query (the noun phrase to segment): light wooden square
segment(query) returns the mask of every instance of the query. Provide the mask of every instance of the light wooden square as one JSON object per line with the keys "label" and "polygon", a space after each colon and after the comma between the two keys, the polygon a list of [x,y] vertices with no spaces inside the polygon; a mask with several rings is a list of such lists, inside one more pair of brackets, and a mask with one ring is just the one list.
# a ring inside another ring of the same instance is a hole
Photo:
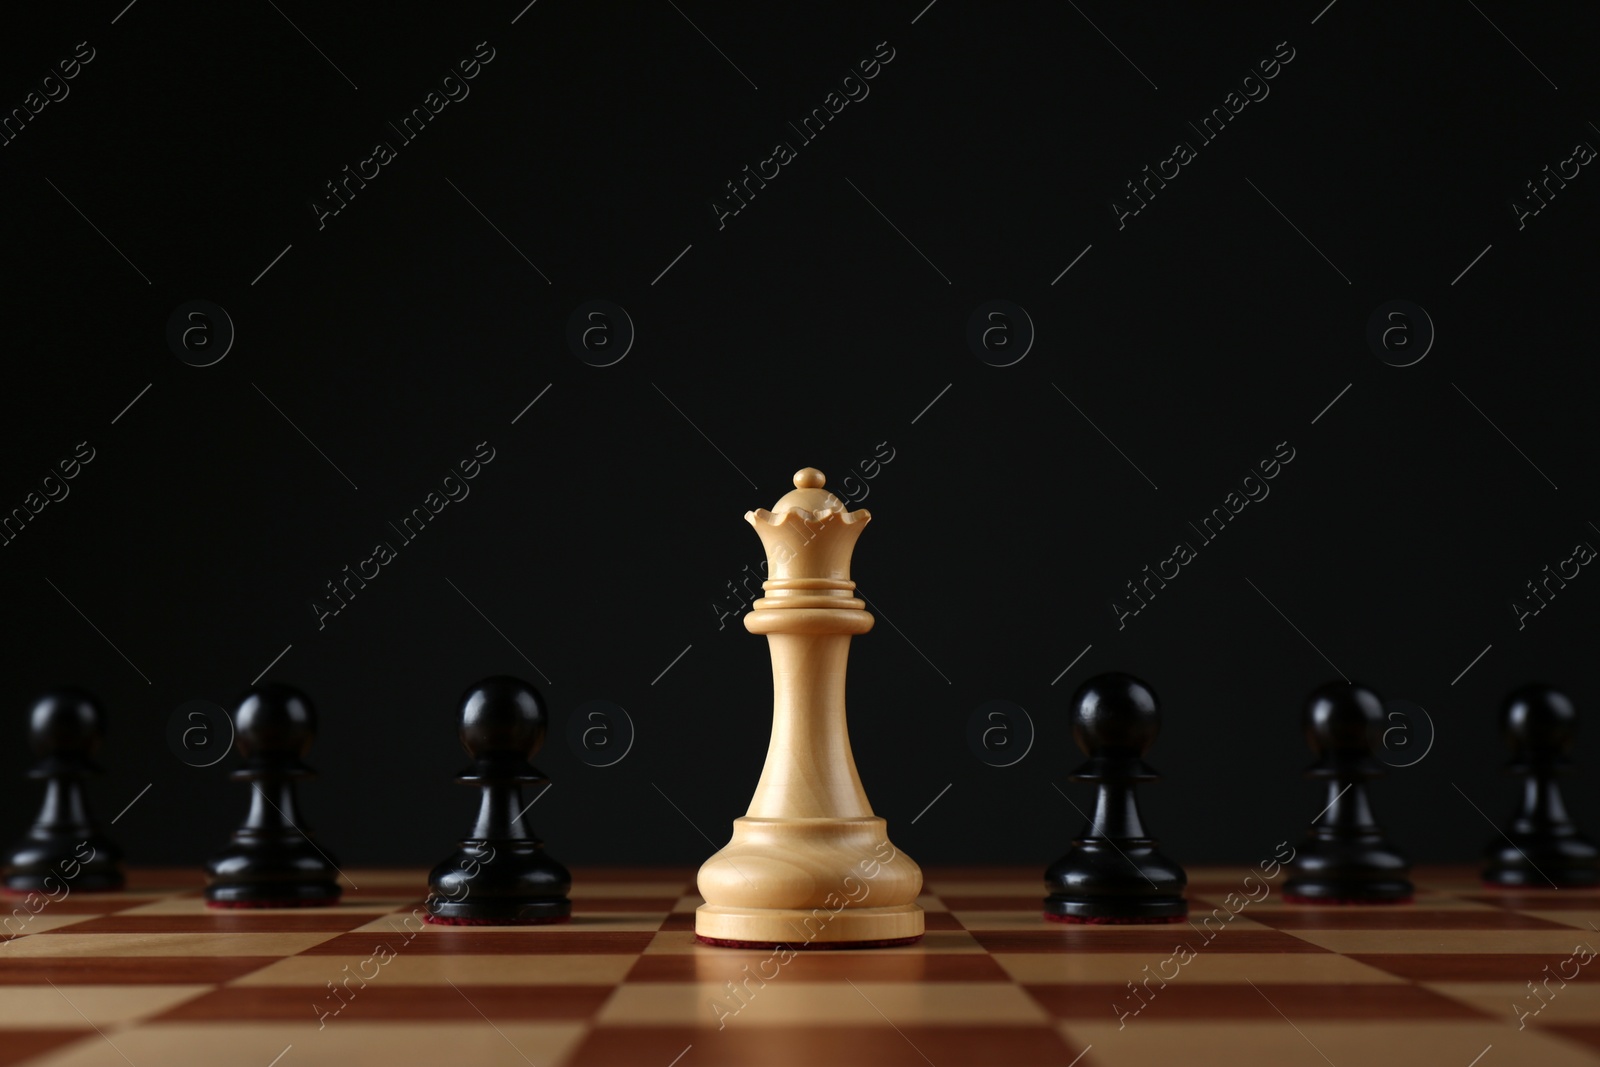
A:
{"label": "light wooden square", "polygon": [[[1272,954],[1265,953],[1235,954],[1201,952],[1181,968],[1173,984],[1197,984],[1292,983],[1404,984],[1403,979],[1342,956],[1318,953]],[[993,957],[1014,981],[1025,984],[1080,983],[1138,983],[1146,978],[1145,967],[1158,976],[1167,955],[1147,953],[1065,953],[996,953]]]}
{"label": "light wooden square", "polygon": [[1274,1020],[1259,1022],[1171,1022],[1131,1020],[1122,1030],[1114,1023],[1064,1023],[1058,1028],[1075,1054],[1088,1044],[1096,1067],[1150,1067],[1164,1064],[1185,1067],[1329,1067],[1416,1067],[1427,1065],[1493,1067],[1494,1063],[1524,1067],[1594,1067],[1598,1058],[1578,1046],[1531,1030],[1518,1035],[1513,1028],[1492,1022],[1382,1021],[1362,1020],[1360,1024]]}
{"label": "light wooden square", "polygon": [[427,923],[418,919],[405,923],[406,914],[385,916],[355,927],[351,932],[399,934],[418,932],[426,936],[460,937],[470,940],[475,934],[483,932],[510,933],[532,937],[575,932],[653,932],[658,931],[665,916],[662,912],[606,912],[577,915],[567,922],[524,925],[486,926],[467,926]]}
{"label": "light wooden square", "polygon": [[[406,955],[401,953],[382,965],[374,985],[436,986],[447,989],[447,981],[463,984],[509,985],[613,985],[622,982],[638,957],[632,954],[551,954],[547,955],[465,954],[440,956]],[[328,981],[338,978],[348,960],[331,956],[297,956],[280,960],[230,983],[235,986],[303,986],[322,989]]]}
{"label": "light wooden square", "polygon": [[55,988],[48,984],[6,986],[0,996],[0,1028],[72,1028],[103,1027],[149,1017],[210,990],[208,985],[71,985],[57,982]]}
{"label": "light wooden square", "polygon": [[329,1023],[319,1032],[314,1020],[306,1023],[243,1024],[239,1023],[147,1024],[108,1033],[109,1041],[89,1031],[85,1040],[30,1063],[30,1067],[190,1067],[215,1067],[220,1064],[248,1067],[360,1067],[364,1065],[432,1065],[471,1064],[475,1067],[562,1067],[587,1029],[579,1023],[476,1022],[464,1023]]}
{"label": "light wooden square", "polygon": [[275,957],[291,955],[338,936],[338,932],[283,932],[271,933],[52,934],[25,937],[11,943],[4,951],[30,958],[177,956],[229,957],[250,956]]}
{"label": "light wooden square", "polygon": [[611,1025],[717,1025],[722,1016],[712,1005],[716,1004],[736,1013],[725,1025],[808,1025],[825,1019],[828,1025],[882,1025],[885,1019],[899,1026],[1039,1024],[1048,1021],[1042,1009],[1019,988],[1002,983],[818,983],[787,980],[781,970],[762,986],[754,982],[736,1000],[725,987],[704,983],[643,983],[623,985],[601,1010],[599,1022]]}
{"label": "light wooden square", "polygon": [[1570,955],[1575,942],[1573,932],[1566,930],[1307,930],[1297,929],[1292,932],[1295,937],[1339,953],[1354,954],[1422,953],[1427,954],[1546,954],[1561,959]]}

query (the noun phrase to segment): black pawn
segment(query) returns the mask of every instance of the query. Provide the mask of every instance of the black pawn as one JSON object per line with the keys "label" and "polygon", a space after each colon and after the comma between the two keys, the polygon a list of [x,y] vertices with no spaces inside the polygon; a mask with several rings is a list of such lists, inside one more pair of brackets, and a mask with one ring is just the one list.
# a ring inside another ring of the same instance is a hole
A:
{"label": "black pawn", "polygon": [[306,695],[287,685],[269,682],[249,689],[233,711],[235,743],[242,762],[230,777],[251,784],[251,804],[244,823],[233,834],[229,846],[205,865],[211,879],[204,896],[210,906],[223,908],[331,906],[341,895],[335,863],[314,841],[298,809],[295,783],[315,776],[303,760],[317,732],[317,715]]}
{"label": "black pawn", "polygon": [[46,781],[44,801],[32,826],[6,857],[4,886],[15,893],[53,893],[66,886],[69,891],[112,891],[124,888],[125,880],[119,865],[121,850],[98,829],[88,807],[82,780],[86,774],[101,772],[92,759],[105,735],[104,714],[95,698],[77,689],[61,689],[44,694],[34,705],[30,719],[31,745],[37,761],[29,776]]}
{"label": "black pawn", "polygon": [[1575,740],[1577,717],[1572,702],[1563,693],[1543,685],[1530,685],[1510,694],[1502,708],[1500,726],[1513,755],[1506,769],[1524,779],[1521,801],[1502,837],[1495,838],[1487,848],[1488,864],[1482,878],[1493,885],[1535,888],[1554,884],[1558,887],[1593,886],[1600,882],[1600,865],[1595,844],[1579,833],[1567,815],[1555,777],[1570,767],[1569,751]]}
{"label": "black pawn", "polygon": [[1157,738],[1161,720],[1157,696],[1147,684],[1125,673],[1107,673],[1087,680],[1074,696],[1073,737],[1089,759],[1071,774],[1071,780],[1096,783],[1095,813],[1088,826],[1073,840],[1071,849],[1046,870],[1045,918],[1057,921],[1112,924],[1179,921],[1188,914],[1184,893],[1187,877],[1180,866],[1157,850],[1157,841],[1146,834],[1137,805],[1136,784],[1160,777],[1141,758]]}
{"label": "black pawn", "polygon": [[428,920],[439,924],[498,925],[562,922],[570,917],[570,872],[543,852],[542,845],[522,819],[527,808],[522,795],[522,785],[548,787],[548,779],[528,762],[546,738],[547,714],[539,694],[528,684],[514,677],[502,676],[481,680],[464,694],[459,711],[459,739],[473,761],[455,780],[479,787],[482,796],[476,823],[456,853],[436,866],[429,877]]}
{"label": "black pawn", "polygon": [[1317,817],[1290,866],[1291,876],[1284,884],[1284,897],[1292,902],[1329,904],[1400,903],[1412,900],[1415,891],[1409,876],[1410,865],[1372,818],[1365,783],[1384,773],[1373,755],[1376,736],[1386,718],[1381,698],[1371,689],[1349,682],[1336,682],[1320,687],[1309,696],[1304,714],[1306,737],[1317,757],[1306,776],[1326,782],[1326,807]]}

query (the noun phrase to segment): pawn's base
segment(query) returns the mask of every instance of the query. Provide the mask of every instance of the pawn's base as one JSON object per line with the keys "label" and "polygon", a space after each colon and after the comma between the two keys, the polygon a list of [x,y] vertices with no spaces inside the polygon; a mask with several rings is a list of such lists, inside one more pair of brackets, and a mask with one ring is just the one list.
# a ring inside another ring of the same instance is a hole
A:
{"label": "pawn's base", "polygon": [[1044,886],[1048,894],[1042,902],[1045,918],[1059,921],[1118,925],[1183,921],[1189,914],[1184,893],[1188,880],[1181,866],[1160,852],[1156,841],[1148,837],[1126,837],[1115,840],[1101,837],[1078,837],[1068,852],[1044,871]]}
{"label": "pawn's base", "polygon": [[1360,906],[1408,905],[1414,903],[1414,895],[1410,894],[1396,896],[1310,896],[1299,893],[1284,892],[1283,898],[1286,903],[1303,905]]}
{"label": "pawn's base", "polygon": [[533,925],[566,922],[571,918],[571,902],[565,899],[511,901],[480,898],[455,902],[434,899],[429,901],[425,921],[439,925]]}
{"label": "pawn's base", "polygon": [[[1551,875],[1549,881],[1536,877],[1524,881],[1507,878],[1483,878],[1483,889],[1513,889],[1519,893],[1554,893],[1559,889],[1593,889],[1600,884],[1600,878],[1566,878],[1561,875]],[[1550,885],[1551,880],[1556,884]]]}
{"label": "pawn's base", "polygon": [[435,867],[429,877],[429,894],[426,904],[428,921],[441,925],[531,925],[565,921],[572,915],[568,894],[572,879],[566,868],[543,852],[540,842],[531,838],[491,841],[472,839],[463,842],[455,854]]}
{"label": "pawn's base", "polygon": [[244,882],[214,882],[206,888],[204,895],[207,906],[214,908],[279,908],[324,907],[336,905],[341,897],[343,889],[335,883],[318,880],[302,883],[263,880]]}
{"label": "pawn's base", "polygon": [[1588,867],[1569,869],[1541,865],[1539,871],[1524,870],[1519,868],[1486,870],[1482,876],[1483,883],[1487,888],[1508,889],[1592,888],[1600,885],[1600,868]]}
{"label": "pawn's base", "polygon": [[866,949],[897,947],[914,944],[922,940],[922,934],[900,938],[864,941],[808,942],[803,941],[773,942],[758,942],[713,938],[696,934],[695,941],[713,947],[754,950],[780,950],[785,949],[811,951]]}
{"label": "pawn's base", "polygon": [[1285,882],[1281,893],[1287,902],[1301,904],[1351,905],[1370,904],[1402,904],[1414,901],[1415,887],[1402,870],[1398,873],[1385,873],[1377,877],[1361,871],[1342,878],[1322,871],[1315,875],[1299,874]]}
{"label": "pawn's base", "polygon": [[793,948],[857,948],[912,943],[923,936],[925,927],[923,910],[914,904],[856,908],[848,907],[835,911],[825,906],[813,909],[751,908],[703,904],[696,910],[695,933],[698,941],[709,944],[725,944],[738,947],[759,947],[781,945]]}
{"label": "pawn's base", "polygon": [[1048,921],[1065,924],[1109,925],[1160,925],[1184,922],[1188,916],[1186,907],[1184,913],[1170,916],[1148,916],[1126,917],[1089,916],[1063,914],[1054,914],[1049,911],[1043,912],[1043,918]]}
{"label": "pawn's base", "polygon": [[449,926],[505,926],[528,925],[550,925],[570,922],[570,915],[557,915],[545,917],[530,917],[503,919],[492,918],[448,917],[435,915],[430,912],[424,915],[424,921],[430,924]]}
{"label": "pawn's base", "polygon": [[49,895],[59,893],[65,886],[71,893],[89,893],[122,892],[126,886],[125,876],[119,871],[97,873],[86,872],[73,879],[67,879],[61,873],[49,872],[41,874],[29,872],[14,872],[6,877],[3,886],[3,892],[8,895],[22,896],[38,893]]}
{"label": "pawn's base", "polygon": [[339,902],[339,893],[332,896],[299,898],[295,897],[274,897],[251,899],[223,899],[219,900],[207,899],[206,906],[213,909],[224,910],[309,908],[314,907],[335,907]]}
{"label": "pawn's base", "polygon": [[1182,922],[1188,917],[1188,902],[1183,897],[1153,896],[1144,898],[1086,897],[1073,898],[1053,895],[1043,901],[1044,917],[1053,921],[1101,924],[1129,924]]}
{"label": "pawn's base", "polygon": [[6,891],[18,894],[40,893],[55,898],[65,890],[70,893],[118,892],[125,888],[126,879],[120,864],[121,851],[113,842],[84,822],[70,827],[35,827],[8,852],[0,852],[0,868],[5,870],[3,886]]}
{"label": "pawn's base", "polygon": [[342,895],[337,865],[306,836],[297,831],[269,834],[244,828],[236,831],[228,846],[204,865],[209,879],[203,895],[208,906],[222,908],[257,908],[270,909],[327,906],[338,901]]}

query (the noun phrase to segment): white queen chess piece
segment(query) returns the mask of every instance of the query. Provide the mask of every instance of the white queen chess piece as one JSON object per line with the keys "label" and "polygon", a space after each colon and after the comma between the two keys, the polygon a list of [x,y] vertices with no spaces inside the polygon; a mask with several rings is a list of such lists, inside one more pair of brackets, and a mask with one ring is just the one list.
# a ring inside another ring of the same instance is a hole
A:
{"label": "white queen chess piece", "polygon": [[705,902],[696,912],[696,938],[712,944],[805,947],[862,947],[913,942],[924,934],[924,914],[915,902],[923,882],[919,866],[888,842],[885,821],[873,813],[857,773],[846,722],[845,681],[850,639],[875,625],[848,572],[855,541],[872,516],[865,510],[850,511],[825,485],[823,472],[807,467],[794,476],[795,487],[770,510],[758,509],[745,515],[765,543],[769,580],[743,620],[748,631],[768,636],[774,683],[773,730],[764,768],[747,813],[734,821],[732,841],[701,866],[697,884]]}

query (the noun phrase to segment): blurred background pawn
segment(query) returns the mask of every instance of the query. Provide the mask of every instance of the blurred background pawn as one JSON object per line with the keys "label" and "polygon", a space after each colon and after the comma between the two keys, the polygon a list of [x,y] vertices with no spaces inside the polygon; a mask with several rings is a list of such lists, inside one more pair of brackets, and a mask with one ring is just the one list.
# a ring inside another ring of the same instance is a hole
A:
{"label": "blurred background pawn", "polygon": [[229,845],[205,866],[211,880],[204,893],[209,906],[221,908],[275,908],[335,905],[341,895],[336,864],[315,841],[299,810],[295,784],[315,775],[303,761],[317,733],[317,715],[308,698],[294,687],[276,683],[264,683],[250,688],[233,711],[235,743],[242,762],[230,777],[251,786],[251,803],[243,823],[233,834]]}
{"label": "blurred background pawn", "polygon": [[1378,733],[1385,720],[1385,710],[1379,694],[1362,685],[1342,681],[1324,685],[1311,693],[1302,718],[1308,743],[1317,756],[1306,776],[1325,783],[1326,808],[1316,817],[1293,862],[1282,892],[1289,902],[1329,904],[1378,904],[1410,902],[1414,895],[1409,864],[1373,818],[1366,783],[1384,773],[1373,754]]}
{"label": "blurred background pawn", "polygon": [[1071,780],[1095,783],[1094,817],[1072,842],[1070,850],[1046,870],[1045,919],[1062,922],[1119,924],[1178,922],[1189,913],[1185,897],[1186,875],[1181,866],[1161,853],[1145,829],[1136,798],[1137,783],[1156,780],[1159,776],[1142,758],[1158,736],[1161,720],[1157,696],[1147,684],[1128,674],[1106,673],[1087,680],[1075,694],[1072,718],[1074,739],[1089,758],[1071,774]]}
{"label": "blurred background pawn", "polygon": [[1567,814],[1556,778],[1572,767],[1568,753],[1576,740],[1577,713],[1568,696],[1546,685],[1529,685],[1510,694],[1501,708],[1500,727],[1512,755],[1506,769],[1523,781],[1520,802],[1504,832],[1489,843],[1483,880],[1492,885],[1524,888],[1593,886],[1600,883],[1600,865],[1595,844],[1580,833]]}
{"label": "blurred background pawn", "polygon": [[42,892],[53,896],[65,885],[69,891],[95,892],[121,890],[126,881],[119,865],[121,850],[98,828],[90,812],[84,787],[84,776],[102,771],[93,758],[105,736],[105,716],[98,702],[86,692],[68,688],[45,693],[35,704],[30,715],[30,739],[36,762],[28,776],[45,781],[45,795],[31,828],[5,857],[4,888],[15,893]]}
{"label": "blurred background pawn", "polygon": [[533,802],[523,800],[523,786],[547,788],[550,781],[529,762],[545,740],[548,720],[543,701],[531,685],[515,677],[496,676],[477,683],[465,693],[459,708],[459,740],[473,761],[455,780],[480,789],[478,818],[456,852],[435,867],[429,877],[428,922],[467,925],[507,925],[563,922],[570,918],[570,873],[546,854],[523,818]]}

